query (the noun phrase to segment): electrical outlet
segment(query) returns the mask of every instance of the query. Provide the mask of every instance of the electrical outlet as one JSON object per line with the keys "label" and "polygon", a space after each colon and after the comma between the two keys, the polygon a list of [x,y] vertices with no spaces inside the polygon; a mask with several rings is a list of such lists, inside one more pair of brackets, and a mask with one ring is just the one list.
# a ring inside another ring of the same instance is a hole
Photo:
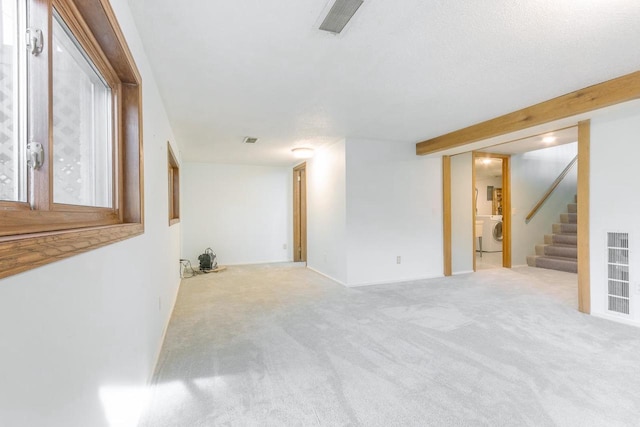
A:
{"label": "electrical outlet", "polygon": [[158,299],[158,308],[160,312],[162,308],[162,303],[161,298],[160,296]]}
{"label": "electrical outlet", "polygon": [[397,256],[396,262],[398,263],[396,264],[401,264],[401,256]]}
{"label": "electrical outlet", "polygon": [[286,250],[287,248],[287,244],[286,243],[282,245],[282,249]]}

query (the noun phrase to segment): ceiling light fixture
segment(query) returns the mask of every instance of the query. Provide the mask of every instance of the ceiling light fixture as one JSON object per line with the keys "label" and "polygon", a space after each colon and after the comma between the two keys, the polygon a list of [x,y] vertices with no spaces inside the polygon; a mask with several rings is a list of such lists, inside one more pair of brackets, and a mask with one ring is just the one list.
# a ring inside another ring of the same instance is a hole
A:
{"label": "ceiling light fixture", "polygon": [[291,150],[294,156],[295,157],[301,159],[308,159],[313,157],[314,153],[313,149],[312,148],[302,147],[297,147],[299,148],[294,148]]}
{"label": "ceiling light fixture", "polygon": [[547,136],[542,139],[542,142],[546,144],[550,144],[556,141],[557,139],[556,137],[552,136]]}
{"label": "ceiling light fixture", "polygon": [[335,34],[339,34],[350,20],[362,4],[364,0],[336,0],[319,28],[321,30],[330,32]]}

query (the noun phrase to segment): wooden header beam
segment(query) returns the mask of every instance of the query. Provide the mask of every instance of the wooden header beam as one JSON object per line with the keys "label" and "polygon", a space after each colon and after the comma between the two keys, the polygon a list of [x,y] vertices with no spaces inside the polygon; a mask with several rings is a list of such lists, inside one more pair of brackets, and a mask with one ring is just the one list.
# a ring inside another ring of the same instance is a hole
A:
{"label": "wooden header beam", "polygon": [[618,78],[594,85],[505,115],[421,142],[416,144],[416,155],[422,155],[429,154],[517,131],[606,107],[640,98],[640,70]]}

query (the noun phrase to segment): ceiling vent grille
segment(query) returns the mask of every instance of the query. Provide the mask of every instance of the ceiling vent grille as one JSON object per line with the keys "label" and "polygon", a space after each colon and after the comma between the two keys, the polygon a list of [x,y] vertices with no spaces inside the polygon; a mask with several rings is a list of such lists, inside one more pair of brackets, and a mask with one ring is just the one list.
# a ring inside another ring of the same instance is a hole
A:
{"label": "ceiling vent grille", "polygon": [[336,0],[319,28],[321,30],[331,32],[337,34],[341,32],[362,4],[364,0]]}
{"label": "ceiling vent grille", "polygon": [[249,144],[253,144],[257,142],[258,140],[258,138],[254,137],[245,137],[243,141],[245,143]]}
{"label": "ceiling vent grille", "polygon": [[630,302],[629,263],[629,244],[628,233],[623,233],[607,232],[608,266],[608,310],[614,312],[629,315]]}

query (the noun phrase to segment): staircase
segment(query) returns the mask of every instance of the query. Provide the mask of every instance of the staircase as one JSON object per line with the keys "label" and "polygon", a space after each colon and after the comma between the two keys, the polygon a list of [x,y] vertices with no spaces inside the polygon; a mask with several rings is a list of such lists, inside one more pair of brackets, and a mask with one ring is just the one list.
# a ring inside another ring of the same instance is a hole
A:
{"label": "staircase", "polygon": [[574,198],[574,203],[567,204],[568,212],[560,214],[560,223],[553,224],[552,229],[553,234],[545,235],[543,245],[536,245],[535,250],[536,255],[527,257],[527,264],[532,267],[536,267],[556,270],[577,273],[577,209],[576,198]]}

